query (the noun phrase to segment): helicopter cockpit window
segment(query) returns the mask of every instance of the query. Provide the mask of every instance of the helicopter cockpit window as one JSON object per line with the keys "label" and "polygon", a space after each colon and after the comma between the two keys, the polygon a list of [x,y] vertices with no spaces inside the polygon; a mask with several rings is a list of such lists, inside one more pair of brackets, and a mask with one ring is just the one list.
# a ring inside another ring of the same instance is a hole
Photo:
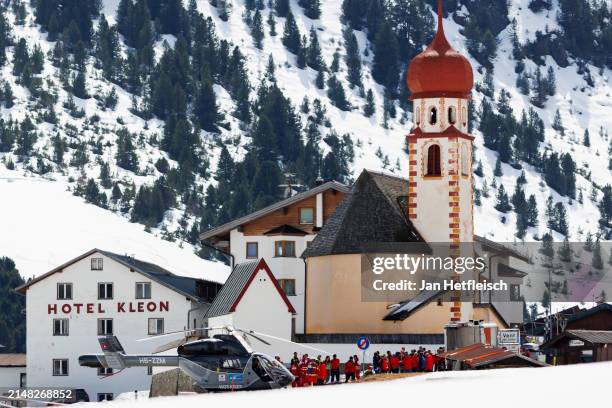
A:
{"label": "helicopter cockpit window", "polygon": [[252,367],[254,372],[258,375],[261,380],[265,382],[269,382],[273,381],[273,380],[269,373],[271,368],[269,363],[259,356],[254,356],[252,362]]}

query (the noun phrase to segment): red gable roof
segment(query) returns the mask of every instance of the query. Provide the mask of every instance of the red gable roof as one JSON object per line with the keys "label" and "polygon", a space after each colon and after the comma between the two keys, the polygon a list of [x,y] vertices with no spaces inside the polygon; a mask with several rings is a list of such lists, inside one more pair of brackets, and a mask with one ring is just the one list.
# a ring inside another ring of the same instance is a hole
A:
{"label": "red gable roof", "polygon": [[276,289],[288,308],[288,311],[295,314],[296,312],[290,301],[287,297],[283,290],[280,286],[277,280],[272,273],[269,267],[263,258],[262,258],[254,269],[251,275],[248,279],[246,283],[243,287],[230,309],[230,312],[235,312],[236,308],[251,284],[258,272],[263,269],[267,274]]}

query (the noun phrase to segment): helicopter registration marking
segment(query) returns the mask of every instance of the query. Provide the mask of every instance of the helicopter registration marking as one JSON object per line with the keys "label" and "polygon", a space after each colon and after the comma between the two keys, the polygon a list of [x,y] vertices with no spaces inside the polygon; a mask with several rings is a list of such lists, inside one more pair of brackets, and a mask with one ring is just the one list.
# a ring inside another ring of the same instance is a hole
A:
{"label": "helicopter registration marking", "polygon": [[139,363],[144,364],[165,364],[166,362],[165,358],[159,357],[140,357],[139,359]]}

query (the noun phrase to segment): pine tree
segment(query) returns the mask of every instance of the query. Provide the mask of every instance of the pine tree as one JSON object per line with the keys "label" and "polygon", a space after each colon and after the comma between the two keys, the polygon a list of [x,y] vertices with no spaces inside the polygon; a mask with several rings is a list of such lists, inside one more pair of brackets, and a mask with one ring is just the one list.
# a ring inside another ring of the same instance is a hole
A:
{"label": "pine tree", "polygon": [[571,262],[572,260],[572,251],[567,237],[566,235],[563,242],[558,251],[559,259],[563,262]]}
{"label": "pine tree", "polygon": [[565,130],[562,121],[559,109],[557,107],[553,121],[552,128],[558,132],[563,136],[565,135]]}
{"label": "pine tree", "polygon": [[370,117],[375,114],[376,108],[373,93],[371,89],[368,89],[366,96],[366,103],[364,107],[364,114],[366,117]]}
{"label": "pine tree", "polygon": [[345,49],[346,49],[345,61],[348,69],[348,79],[351,84],[358,87],[362,87],[361,70],[361,58],[358,43],[355,35],[352,29],[346,28],[343,33]]}
{"label": "pine tree", "polygon": [[269,11],[267,21],[269,28],[270,31],[269,32],[270,36],[274,37],[277,35],[276,26],[276,20],[274,16],[274,13],[270,12]]}
{"label": "pine tree", "polygon": [[567,213],[565,207],[562,202],[557,202],[555,205],[556,230],[556,231],[562,234],[567,236],[569,232],[569,227],[567,219]]}
{"label": "pine tree", "polygon": [[583,137],[583,145],[586,147],[590,147],[591,145],[590,141],[590,137],[589,130],[587,129],[585,129]]}
{"label": "pine tree", "polygon": [[90,97],[87,92],[84,72],[79,71],[75,77],[72,86],[73,94],[77,97],[81,99],[89,99]]}
{"label": "pine tree", "polygon": [[109,166],[107,162],[102,162],[101,166],[100,167],[100,173],[99,177],[100,183],[106,190],[112,186],[112,183]]}
{"label": "pine tree", "polygon": [[296,62],[297,67],[301,69],[305,69],[307,64],[307,53],[308,49],[307,40],[305,36],[302,36],[300,43],[300,44],[297,55]]}
{"label": "pine tree", "polygon": [[201,86],[194,102],[194,113],[202,130],[210,132],[217,132],[217,127],[216,123],[219,117],[218,108],[216,102],[216,96],[211,83],[207,81],[204,81]]}
{"label": "pine tree", "polygon": [[504,187],[501,183],[500,184],[497,195],[497,203],[495,207],[495,209],[503,213],[506,213],[512,209],[511,205],[510,205],[508,197]]}
{"label": "pine tree", "polygon": [[373,78],[380,84],[384,85],[391,95],[395,95],[399,77],[399,69],[398,65],[399,55],[399,48],[397,39],[389,23],[383,22],[380,27],[374,43],[374,55],[372,73]]}
{"label": "pine tree", "polygon": [[307,52],[307,65],[315,70],[320,71],[323,67],[323,60],[321,54],[321,49],[319,43],[317,34],[313,26],[310,30],[310,40]]}
{"label": "pine tree", "polygon": [[341,110],[346,111],[350,111],[350,106],[346,97],[344,89],[342,85],[335,76],[330,76],[327,82],[328,89],[327,94],[333,104]]}
{"label": "pine tree", "polygon": [[552,66],[548,68],[546,83],[546,89],[549,96],[554,96],[556,93],[556,78],[555,73],[552,67]]}
{"label": "pine tree", "polygon": [[304,9],[304,14],[309,18],[314,20],[319,19],[320,15],[321,15],[320,0],[298,0],[298,4]]}
{"label": "pine tree", "polygon": [[539,217],[536,198],[535,199],[535,195],[531,194],[528,200],[527,207],[527,222],[529,226],[534,227],[538,226],[539,222]]}
{"label": "pine tree", "polygon": [[291,13],[289,4],[289,0],[273,0],[274,2],[274,8],[278,17],[287,17]]}
{"label": "pine tree", "polygon": [[498,156],[498,158],[495,165],[494,174],[495,177],[501,177],[503,174],[501,163],[501,161]]}
{"label": "pine tree", "polygon": [[293,14],[289,11],[286,18],[283,35],[282,42],[289,51],[296,55],[299,53],[301,46],[301,36]]}
{"label": "pine tree", "polygon": [[138,167],[138,159],[134,150],[131,138],[132,136],[126,128],[122,128],[122,129],[118,131],[117,150],[116,156],[115,158],[118,166],[130,171],[136,171]]}
{"label": "pine tree", "polygon": [[251,27],[251,34],[253,38],[255,46],[259,49],[262,49],[263,45],[262,43],[264,36],[262,17],[260,11],[256,9],[253,19]]}
{"label": "pine tree", "polygon": [[593,250],[593,254],[591,266],[592,264],[593,268],[601,270],[604,267],[603,262],[601,250],[601,246],[599,238],[598,238],[595,243]]}

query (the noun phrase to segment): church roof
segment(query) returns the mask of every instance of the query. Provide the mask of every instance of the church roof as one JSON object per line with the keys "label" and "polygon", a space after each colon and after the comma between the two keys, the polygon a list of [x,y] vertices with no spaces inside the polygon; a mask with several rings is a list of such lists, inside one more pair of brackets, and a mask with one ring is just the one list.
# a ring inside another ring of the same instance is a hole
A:
{"label": "church roof", "polygon": [[408,181],[402,178],[382,173],[364,170],[337,209],[301,256],[305,258],[339,254],[350,254],[363,252],[363,245],[370,243],[423,242],[422,237],[407,217],[407,201]]}
{"label": "church roof", "polygon": [[442,14],[442,0],[438,1],[438,29],[434,39],[427,49],[415,57],[409,65],[407,77],[407,83],[411,93],[411,98],[421,98],[445,96],[450,97],[468,98],[472,89],[474,80],[472,67],[469,60],[453,49],[446,38],[444,32]]}

